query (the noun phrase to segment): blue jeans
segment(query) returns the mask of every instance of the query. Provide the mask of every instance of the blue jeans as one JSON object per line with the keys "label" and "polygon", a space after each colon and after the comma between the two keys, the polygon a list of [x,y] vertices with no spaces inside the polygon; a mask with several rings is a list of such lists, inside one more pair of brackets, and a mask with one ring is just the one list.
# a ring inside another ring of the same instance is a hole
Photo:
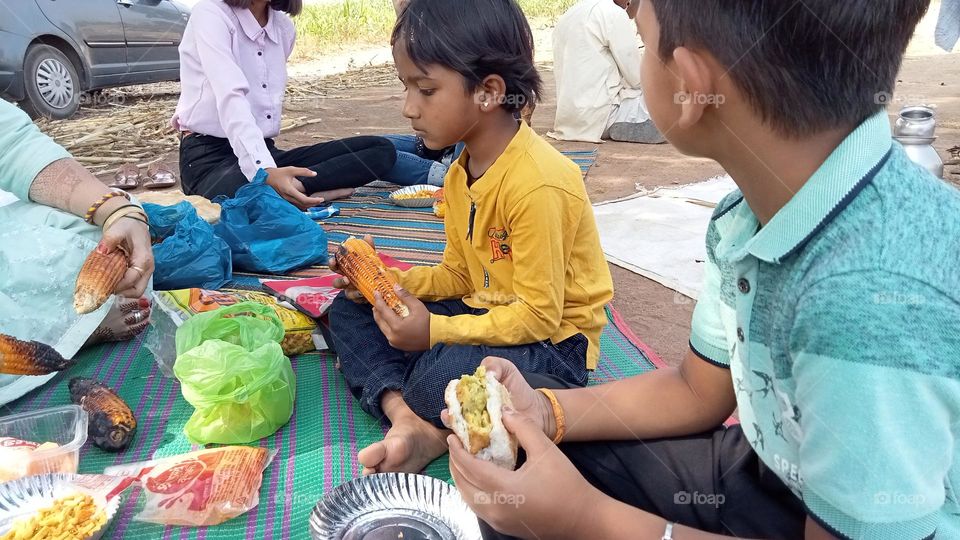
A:
{"label": "blue jeans", "polygon": [[[382,422],[388,421],[381,407],[382,393],[392,390],[401,392],[405,402],[417,415],[441,429],[440,413],[445,407],[444,392],[448,382],[464,374],[473,373],[486,356],[497,356],[511,360],[523,373],[539,373],[552,376],[571,385],[584,386],[587,382],[586,356],[589,341],[580,333],[556,345],[548,341],[504,347],[439,344],[426,352],[406,353],[391,347],[374,320],[371,307],[350,301],[341,294],[333,303],[329,312],[329,333],[333,347],[340,360],[340,368],[352,393],[359,401],[364,410]],[[487,311],[470,308],[460,300],[425,303],[431,313],[445,316],[482,315]]]}
{"label": "blue jeans", "polygon": [[[392,142],[396,148],[397,158],[392,170],[386,175],[385,179],[396,184],[407,186],[427,184],[431,185],[442,186],[445,175],[449,167],[449,163],[443,163],[422,157],[417,152],[415,135],[385,135],[384,137]],[[456,159],[464,148],[464,143],[459,143],[452,158]]]}

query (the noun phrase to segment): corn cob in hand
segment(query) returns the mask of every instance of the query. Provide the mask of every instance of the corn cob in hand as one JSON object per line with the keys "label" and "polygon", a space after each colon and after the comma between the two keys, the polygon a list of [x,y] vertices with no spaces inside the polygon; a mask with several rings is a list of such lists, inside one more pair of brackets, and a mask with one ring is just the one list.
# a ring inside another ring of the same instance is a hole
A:
{"label": "corn cob in hand", "polygon": [[136,431],[137,423],[132,411],[129,407],[113,390],[96,380],[84,378],[74,378],[69,383],[69,390],[72,402],[86,410],[89,416],[88,434],[96,446],[107,451],[119,451],[127,447],[133,439]]}
{"label": "corn cob in hand", "polygon": [[64,359],[56,350],[49,346],[35,341],[23,341],[0,333],[0,373],[11,375],[45,375],[67,369],[75,364],[75,360]]}
{"label": "corn cob in hand", "polygon": [[407,317],[410,313],[408,307],[401,302],[394,288],[397,283],[385,267],[373,248],[366,241],[351,237],[340,247],[335,256],[338,269],[363,296],[371,305],[375,302],[374,293],[379,292],[385,303],[400,317]]}
{"label": "corn cob in hand", "polygon": [[90,313],[100,308],[114,292],[117,286],[128,268],[127,255],[120,249],[108,254],[100,253],[98,249],[90,254],[84,263],[77,278],[74,300],[74,306],[77,313],[82,315]]}

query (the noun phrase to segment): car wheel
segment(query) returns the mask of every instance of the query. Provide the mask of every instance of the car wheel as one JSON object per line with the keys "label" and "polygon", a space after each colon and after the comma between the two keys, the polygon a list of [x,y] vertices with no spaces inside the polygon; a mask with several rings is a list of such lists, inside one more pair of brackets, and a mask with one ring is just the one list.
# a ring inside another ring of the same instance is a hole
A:
{"label": "car wheel", "polygon": [[65,119],[73,115],[79,107],[81,90],[80,79],[72,62],[59,50],[51,46],[39,44],[29,47],[24,64],[24,74],[27,99],[20,106],[33,118],[42,117],[57,119]]}

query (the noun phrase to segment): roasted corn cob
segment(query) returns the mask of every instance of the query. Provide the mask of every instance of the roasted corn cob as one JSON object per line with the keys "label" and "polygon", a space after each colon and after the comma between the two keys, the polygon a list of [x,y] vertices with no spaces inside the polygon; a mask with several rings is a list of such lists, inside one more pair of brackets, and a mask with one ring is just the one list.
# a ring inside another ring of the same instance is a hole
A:
{"label": "roasted corn cob", "polygon": [[23,341],[0,333],[0,373],[12,375],[45,375],[66,369],[74,365],[75,361],[63,358],[56,350],[49,346],[35,341]]}
{"label": "roasted corn cob", "polygon": [[358,289],[368,302],[374,303],[374,293],[379,292],[386,304],[401,317],[409,316],[409,308],[401,302],[394,289],[396,282],[388,272],[372,247],[366,241],[351,237],[340,247],[336,254],[336,262],[341,273],[350,280],[351,284]]}
{"label": "roasted corn cob", "polygon": [[119,451],[127,447],[133,439],[138,424],[130,408],[113,390],[96,380],[84,378],[74,378],[69,383],[69,390],[72,402],[84,408],[89,415],[88,434],[96,446],[106,451]]}
{"label": "roasted corn cob", "polygon": [[127,256],[121,249],[109,254],[103,254],[95,249],[88,257],[84,263],[77,278],[74,301],[74,306],[77,313],[82,315],[93,312],[102,306],[112,294],[128,268]]}

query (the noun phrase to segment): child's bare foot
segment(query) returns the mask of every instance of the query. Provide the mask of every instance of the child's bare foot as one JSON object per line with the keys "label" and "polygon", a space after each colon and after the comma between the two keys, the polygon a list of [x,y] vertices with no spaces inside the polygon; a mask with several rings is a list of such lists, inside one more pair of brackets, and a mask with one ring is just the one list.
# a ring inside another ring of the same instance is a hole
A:
{"label": "child's bare foot", "polygon": [[107,316],[83,346],[89,346],[100,343],[120,341],[131,339],[147,328],[150,322],[151,304],[147,298],[133,299],[117,297]]}
{"label": "child's bare foot", "polygon": [[396,419],[383,440],[367,447],[359,452],[358,460],[364,468],[361,474],[366,475],[384,472],[402,472],[417,473],[448,450],[445,438],[449,432],[437,428],[428,422],[411,413]]}

